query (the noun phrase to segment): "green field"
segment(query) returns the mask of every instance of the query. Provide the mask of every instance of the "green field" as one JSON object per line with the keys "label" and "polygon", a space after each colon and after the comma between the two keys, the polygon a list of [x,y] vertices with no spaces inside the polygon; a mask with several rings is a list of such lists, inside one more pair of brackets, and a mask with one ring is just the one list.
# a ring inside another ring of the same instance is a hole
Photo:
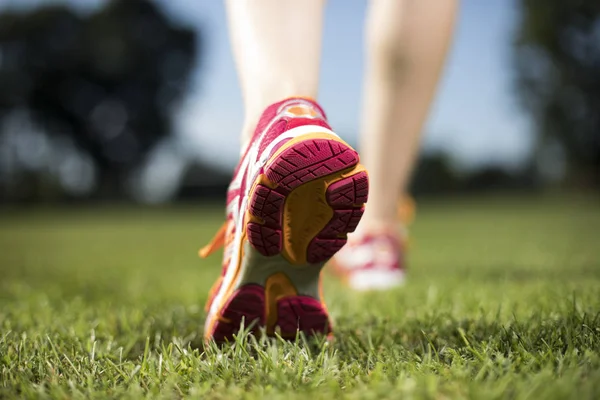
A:
{"label": "green field", "polygon": [[98,398],[117,397],[293,399],[475,398],[600,399],[600,202],[597,197],[564,198],[491,198],[421,202],[412,232],[409,279],[405,287],[390,292],[361,294],[350,291],[328,275],[324,291],[335,324],[336,340],[331,343],[256,341],[242,334],[235,345],[220,350],[202,345],[203,306],[208,288],[219,272],[218,254],[203,262],[195,254],[222,221],[218,208],[186,207],[153,209],[116,207],[10,210],[0,212],[0,398]]}

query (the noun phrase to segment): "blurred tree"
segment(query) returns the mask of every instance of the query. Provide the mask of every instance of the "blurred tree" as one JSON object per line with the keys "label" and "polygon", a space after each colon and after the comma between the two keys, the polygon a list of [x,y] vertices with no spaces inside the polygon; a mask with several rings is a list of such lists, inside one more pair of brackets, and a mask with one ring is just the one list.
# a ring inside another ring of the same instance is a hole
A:
{"label": "blurred tree", "polygon": [[[548,154],[549,149],[556,156],[560,156],[555,151],[557,143],[562,149],[566,163],[566,178],[575,183],[600,187],[600,0],[520,0],[522,11],[522,20],[515,40],[515,63],[518,77],[517,84],[524,104],[532,113],[539,135],[539,152]],[[555,158],[557,163],[563,162]]]}
{"label": "blurred tree", "polygon": [[174,25],[153,3],[147,0],[113,0],[95,14],[82,16],[65,7],[53,6],[35,9],[30,13],[0,13],[0,124],[16,110],[25,110],[51,140],[64,140],[93,162],[97,177],[96,193],[106,196],[114,196],[123,193],[122,181],[132,169],[137,167],[158,141],[170,133],[170,116],[173,108],[185,92],[196,55],[196,37],[194,31]]}

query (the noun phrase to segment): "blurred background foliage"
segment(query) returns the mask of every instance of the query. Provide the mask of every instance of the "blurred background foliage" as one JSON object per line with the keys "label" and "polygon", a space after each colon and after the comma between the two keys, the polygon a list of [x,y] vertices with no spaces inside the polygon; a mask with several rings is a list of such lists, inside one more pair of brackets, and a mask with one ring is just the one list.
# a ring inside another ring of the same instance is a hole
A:
{"label": "blurred background foliage", "polygon": [[104,8],[88,16],[82,16],[64,6],[50,6],[38,8],[29,13],[5,13],[0,15],[0,44],[1,48],[0,79],[0,149],[2,161],[0,184],[3,200],[61,199],[67,197],[89,197],[112,198],[127,196],[127,181],[161,139],[171,133],[173,110],[186,92],[190,72],[195,63],[198,37],[195,32],[178,26],[171,21],[151,2],[140,0],[110,1]]}
{"label": "blurred background foliage", "polygon": [[515,64],[517,72],[517,87],[523,104],[533,117],[538,135],[537,155],[541,157],[552,157],[559,153],[563,153],[566,164],[566,179],[571,185],[600,188],[600,2],[595,0],[576,0],[572,1],[550,0],[521,0],[522,18],[515,40]]}
{"label": "blurred background foliage", "polygon": [[[0,202],[122,200],[151,201],[137,194],[146,169],[151,168],[151,156],[174,132],[173,123],[177,109],[185,97],[193,69],[201,67],[203,27],[190,29],[169,18],[158,6],[149,0],[111,0],[89,15],[83,15],[65,5],[45,5],[25,12],[3,11],[0,15]],[[423,153],[413,180],[412,193],[425,194],[477,192],[493,190],[534,191],[556,186],[583,189],[600,189],[600,18],[600,3],[595,0],[519,0],[521,19],[514,38],[515,91],[534,122],[536,145],[525,166],[515,169],[487,166],[465,172],[457,169],[449,156],[442,151]],[[183,164],[182,179],[173,184],[177,186],[159,200],[216,198],[224,193],[230,174],[197,159]]]}

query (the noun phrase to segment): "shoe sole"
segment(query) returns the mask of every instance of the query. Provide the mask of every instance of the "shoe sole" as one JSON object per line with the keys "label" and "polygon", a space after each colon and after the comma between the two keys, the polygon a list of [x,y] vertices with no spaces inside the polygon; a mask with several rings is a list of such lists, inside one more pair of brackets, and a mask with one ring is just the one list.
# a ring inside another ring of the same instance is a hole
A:
{"label": "shoe sole", "polygon": [[238,330],[243,321],[255,332],[263,326],[269,336],[277,333],[286,338],[294,338],[299,331],[307,335],[331,333],[331,326],[325,306],[320,300],[320,273],[323,266],[346,242],[347,234],[355,230],[363,214],[368,194],[368,175],[360,164],[357,152],[337,137],[324,133],[314,133],[289,140],[270,158],[251,189],[246,214],[246,234],[248,245],[242,250],[249,260],[237,287],[228,298],[216,319],[211,336],[217,342],[229,340]]}

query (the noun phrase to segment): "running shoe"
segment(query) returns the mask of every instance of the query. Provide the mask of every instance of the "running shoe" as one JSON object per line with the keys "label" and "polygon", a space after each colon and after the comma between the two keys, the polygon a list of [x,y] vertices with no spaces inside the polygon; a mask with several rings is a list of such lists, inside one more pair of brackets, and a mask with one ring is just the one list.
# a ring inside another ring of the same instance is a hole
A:
{"label": "running shoe", "polygon": [[399,204],[398,211],[398,222],[394,222],[387,226],[375,228],[366,227],[352,234],[347,245],[337,253],[331,262],[334,272],[342,278],[351,288],[362,291],[386,290],[402,285],[405,278],[405,255],[408,243],[406,227],[413,222],[415,211],[415,201],[407,195]]}
{"label": "running shoe", "polygon": [[211,289],[206,307],[205,339],[220,342],[230,341],[243,325],[252,332],[264,331],[268,335],[278,334],[285,338],[295,338],[300,331],[309,336],[315,334],[331,335],[332,328],[322,296],[320,281],[322,267],[346,242],[348,233],[354,231],[363,213],[368,191],[368,177],[356,151],[331,130],[323,110],[314,100],[303,98],[289,98],[268,107],[261,116],[253,136],[240,161],[228,190],[226,206],[226,221],[213,240],[199,252],[204,257],[224,246],[222,274]]}

